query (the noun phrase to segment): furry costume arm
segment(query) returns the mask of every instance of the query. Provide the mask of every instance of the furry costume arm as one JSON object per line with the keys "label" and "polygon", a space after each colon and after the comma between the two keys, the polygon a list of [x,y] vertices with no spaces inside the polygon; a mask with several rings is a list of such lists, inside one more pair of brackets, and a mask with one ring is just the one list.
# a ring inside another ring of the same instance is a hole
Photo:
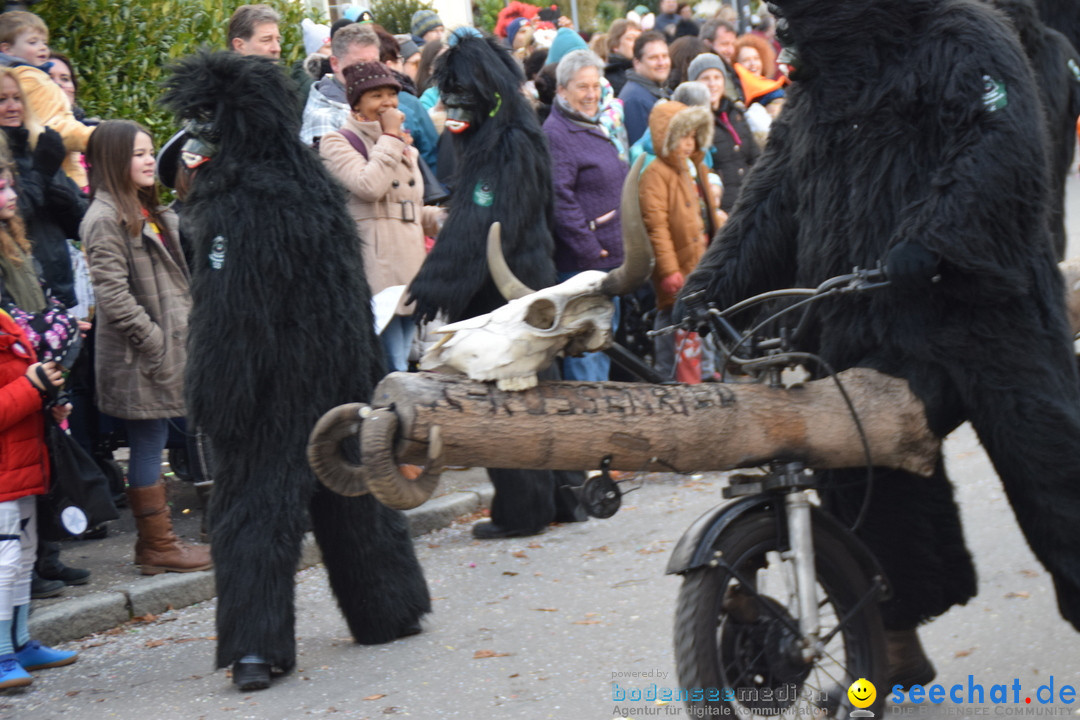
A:
{"label": "furry costume arm", "polygon": [[164,351],[164,339],[160,326],[153,321],[143,306],[139,304],[131,293],[128,254],[124,251],[129,240],[127,233],[115,218],[98,218],[85,225],[82,230],[97,306],[105,311],[109,321],[117,327],[129,340],[132,346],[142,353],[153,357],[162,355]]}
{"label": "furry costume arm", "polygon": [[383,134],[369,150],[370,159],[366,158],[353,148],[343,135],[337,132],[325,134],[320,142],[319,153],[331,174],[354,196],[362,202],[374,203],[386,196],[390,189],[395,167],[409,151],[409,146],[404,141]]}
{"label": "furry costume arm", "polygon": [[[1003,24],[996,33],[986,33],[987,23],[980,23],[983,33],[978,37],[963,35],[964,24],[960,23],[934,45],[934,57],[924,59],[924,66],[946,69],[935,79],[939,86],[927,89],[928,96],[936,98],[936,111],[918,117],[925,136],[938,138],[937,157],[922,196],[900,214],[900,220],[891,233],[889,247],[906,240],[920,243],[938,256],[943,280],[941,289],[971,301],[974,296],[999,302],[1029,292],[1029,250],[1022,247],[1037,213],[1015,212],[1026,198],[1033,209],[1043,203],[1048,191],[1046,173],[1015,174],[1015,168],[1046,167],[1036,87],[1028,65]],[[1006,188],[1015,201],[1004,203],[986,203],[986,187]],[[1018,145],[1016,137],[1031,137],[1031,143]],[[1040,158],[1037,162],[1021,160],[1019,156]]]}
{"label": "furry costume arm", "polygon": [[483,294],[485,302],[479,312],[487,312],[505,302],[492,283],[486,262],[486,240],[488,229],[493,222],[501,222],[504,253],[514,275],[534,290],[554,284],[555,274],[550,226],[550,183],[547,148],[542,133],[532,134],[512,125],[501,132],[497,141],[496,162],[463,163],[458,172],[458,183],[449,205],[449,213],[435,244],[408,290],[416,305],[414,316],[420,321],[431,320],[440,309],[453,321],[466,317],[465,313],[477,296]]}

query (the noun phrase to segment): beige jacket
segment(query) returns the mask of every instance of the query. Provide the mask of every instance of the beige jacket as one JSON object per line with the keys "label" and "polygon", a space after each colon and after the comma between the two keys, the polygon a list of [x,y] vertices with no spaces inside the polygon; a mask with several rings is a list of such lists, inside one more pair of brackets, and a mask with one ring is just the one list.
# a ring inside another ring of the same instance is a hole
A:
{"label": "beige jacket", "polygon": [[125,419],[150,419],[184,416],[183,382],[189,314],[191,307],[188,270],[180,250],[177,216],[170,210],[164,210],[164,217],[176,254],[170,253],[145,222],[138,237],[130,237],[119,223],[115,201],[108,193],[98,191],[80,226],[96,298],[95,341],[96,381],[98,404],[101,411]]}
{"label": "beige jacket", "polygon": [[11,69],[18,79],[18,81],[27,101],[40,123],[55,130],[60,134],[69,153],[63,164],[64,171],[81,189],[87,185],[86,171],[78,160],[78,153],[84,151],[88,140],[94,128],[83,124],[73,114],[70,102],[60,87],[45,72],[30,66],[18,66]]}
{"label": "beige jacket", "polygon": [[[417,273],[426,256],[424,235],[437,235],[437,218],[442,210],[435,207],[424,207],[422,177],[417,161],[418,151],[397,138],[383,134],[378,122],[359,122],[349,116],[343,127],[357,134],[366,145],[369,159],[365,159],[339,132],[326,133],[320,141],[319,151],[326,167],[348,192],[348,210],[356,222],[361,240],[365,274],[373,295],[388,287],[409,284]],[[404,305],[406,293],[395,312],[400,315],[412,315],[413,307]]]}

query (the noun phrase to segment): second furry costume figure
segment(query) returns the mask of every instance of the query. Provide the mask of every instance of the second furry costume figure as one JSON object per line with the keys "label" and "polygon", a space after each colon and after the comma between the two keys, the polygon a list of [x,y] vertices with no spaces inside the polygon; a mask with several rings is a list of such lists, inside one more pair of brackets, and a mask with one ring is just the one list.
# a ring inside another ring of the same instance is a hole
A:
{"label": "second furry costume figure", "polygon": [[[436,74],[440,93],[447,110],[446,126],[453,135],[456,172],[451,179],[453,194],[448,215],[434,247],[409,288],[418,321],[431,321],[441,310],[451,322],[487,313],[506,302],[491,279],[485,252],[488,229],[493,222],[501,222],[504,254],[514,275],[530,288],[538,289],[556,284],[550,160],[545,137],[535,114],[519,90],[525,77],[507,50],[492,39],[481,38],[476,31],[457,30]],[[581,485],[582,475],[541,470],[488,469],[495,491],[490,520],[474,526],[476,537],[489,538],[539,534],[551,521],[585,520],[584,512],[567,485]],[[547,379],[557,378],[557,370],[548,369]]]}
{"label": "second furry costume figure", "polygon": [[[1064,308],[1064,291],[1049,236],[1047,160],[1035,80],[1017,38],[998,13],[974,0],[773,0],[782,18],[781,39],[796,52],[794,80],[785,108],[773,126],[765,153],[748,177],[738,204],[681,293],[693,316],[705,299],[724,307],[753,294],[783,287],[814,287],[827,278],[884,260],[891,287],[819,305],[813,351],[838,370],[860,365],[906,379],[925,406],[929,428],[941,437],[969,419],[992,461],[1032,550],[1053,576],[1061,616],[1080,629],[1080,390]],[[975,595],[977,581],[942,461],[929,479],[878,467],[859,534],[883,565],[894,593],[882,607],[889,643],[889,678],[886,686],[929,683],[935,672],[920,645],[914,628]],[[853,522],[867,497],[864,469],[829,473],[823,498],[843,522]]]}
{"label": "second furry costume figure", "polygon": [[367,496],[338,497],[317,483],[304,455],[309,434],[320,415],[342,402],[365,401],[384,372],[381,348],[376,336],[355,224],[346,211],[343,193],[311,151],[300,142],[295,94],[281,68],[266,60],[227,52],[192,56],[175,64],[163,100],[195,137],[183,150],[184,163],[195,171],[184,209],[184,229],[194,248],[187,393],[192,420],[210,437],[216,475],[210,510],[217,591],[217,667],[233,666],[233,680],[243,691],[268,687],[272,671],[289,672],[296,664],[294,576],[309,515],[337,601],[357,643],[382,643],[420,631],[419,618],[430,610],[430,598],[403,516]]}

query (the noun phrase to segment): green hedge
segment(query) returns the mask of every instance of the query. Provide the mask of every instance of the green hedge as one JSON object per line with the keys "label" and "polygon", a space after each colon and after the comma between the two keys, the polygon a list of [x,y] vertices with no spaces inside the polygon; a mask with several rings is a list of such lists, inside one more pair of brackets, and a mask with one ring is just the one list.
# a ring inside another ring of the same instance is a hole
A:
{"label": "green hedge", "polygon": [[[171,60],[190,54],[200,47],[225,48],[228,21],[235,8],[245,3],[240,0],[45,0],[34,5],[33,10],[43,18],[50,30],[50,47],[71,57],[79,82],[79,102],[89,115],[104,119],[121,118],[135,120],[148,126],[159,145],[176,130],[172,118],[158,106],[159,85],[165,76],[165,68]],[[299,24],[304,17],[320,20],[301,4],[284,0],[266,0],[281,13],[282,53],[283,63],[291,63],[305,54]]]}
{"label": "green hedge", "polygon": [[411,34],[411,17],[417,11],[423,9],[434,9],[431,3],[424,0],[376,0],[371,4],[371,9],[377,23],[393,34]]}

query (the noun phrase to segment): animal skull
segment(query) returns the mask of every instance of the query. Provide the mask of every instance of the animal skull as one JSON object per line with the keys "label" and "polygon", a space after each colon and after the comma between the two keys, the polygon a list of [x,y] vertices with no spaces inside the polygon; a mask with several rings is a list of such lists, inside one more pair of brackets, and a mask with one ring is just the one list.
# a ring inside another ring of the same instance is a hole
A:
{"label": "animal skull", "polygon": [[612,298],[637,288],[651,273],[653,262],[652,248],[641,220],[638,196],[639,160],[630,171],[623,189],[621,207],[625,259],[623,265],[609,273],[598,271],[584,271],[557,285],[534,292],[513,276],[502,254],[499,223],[492,224],[488,238],[488,262],[494,281],[509,302],[490,313],[444,326],[437,331],[444,336],[421,358],[420,369],[462,372],[475,381],[495,381],[500,389],[510,391],[525,390],[537,385],[537,373],[549,366],[559,353],[573,356],[605,349],[612,343],[611,326],[614,309]]}

